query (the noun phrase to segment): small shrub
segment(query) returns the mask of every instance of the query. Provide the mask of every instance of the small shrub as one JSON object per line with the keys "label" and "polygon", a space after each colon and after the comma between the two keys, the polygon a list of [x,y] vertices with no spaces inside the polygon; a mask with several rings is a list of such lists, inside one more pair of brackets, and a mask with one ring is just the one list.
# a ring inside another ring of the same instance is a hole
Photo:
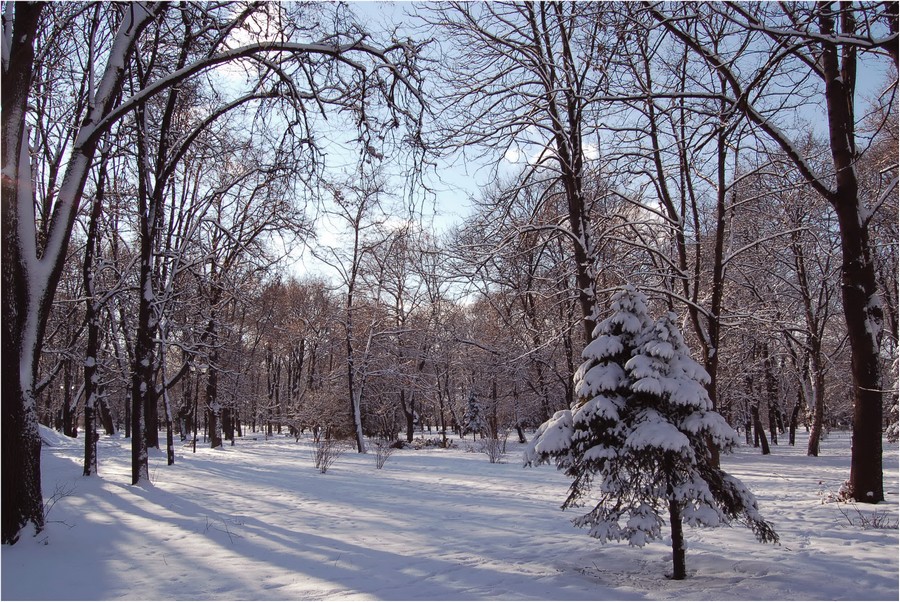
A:
{"label": "small shrub", "polygon": [[506,452],[506,444],[508,436],[508,433],[498,434],[497,438],[489,437],[481,440],[479,447],[481,452],[487,455],[490,463],[498,463],[502,457]]}
{"label": "small shrub", "polygon": [[834,503],[850,526],[866,530],[879,530],[883,529],[892,530],[897,530],[900,525],[897,520],[892,520],[892,514],[887,510],[878,510],[877,507],[870,513],[862,511],[853,499],[850,493],[849,480],[842,485],[837,494],[820,486],[820,492],[823,504]]}
{"label": "small shrub", "polygon": [[339,440],[320,434],[314,436],[312,454],[312,458],[315,468],[324,474],[345,451],[345,447]]}
{"label": "small shrub", "polygon": [[380,439],[375,442],[375,460],[377,469],[382,469],[386,462],[397,448],[395,447],[394,442],[384,439]]}

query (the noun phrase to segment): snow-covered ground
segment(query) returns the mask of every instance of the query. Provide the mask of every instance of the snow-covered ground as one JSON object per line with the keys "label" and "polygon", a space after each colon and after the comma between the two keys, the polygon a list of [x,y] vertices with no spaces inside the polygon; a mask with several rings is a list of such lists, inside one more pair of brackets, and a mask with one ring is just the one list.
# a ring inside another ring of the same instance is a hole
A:
{"label": "snow-covered ground", "polygon": [[100,439],[100,478],[81,477],[81,441],[50,435],[56,445],[43,447],[43,485],[50,507],[46,532],[2,549],[2,599],[117,599],[393,599],[414,600],[463,599],[692,599],[697,600],[898,599],[898,449],[885,442],[885,504],[859,507],[827,501],[849,474],[849,435],[832,432],[818,458],[805,457],[805,433],[795,448],[776,446],[768,457],[749,447],[723,458],[723,468],[744,480],[757,495],[763,515],[773,523],[782,540],[777,546],[758,544],[746,528],[686,529],[688,580],[674,583],[663,576],[671,570],[670,548],[664,540],[639,549],[622,544],[601,544],[570,524],[576,513],[559,511],[568,483],[553,467],[521,468],[521,447],[512,443],[503,464],[490,464],[484,454],[465,451],[471,440],[454,450],[397,450],[382,470],[376,470],[374,454],[344,453],[325,475],[313,469],[309,443],[288,438],[245,440],[221,450],[178,448],[176,466],[167,467],[162,452],[151,456],[152,486],[130,487],[129,441],[116,437]]}

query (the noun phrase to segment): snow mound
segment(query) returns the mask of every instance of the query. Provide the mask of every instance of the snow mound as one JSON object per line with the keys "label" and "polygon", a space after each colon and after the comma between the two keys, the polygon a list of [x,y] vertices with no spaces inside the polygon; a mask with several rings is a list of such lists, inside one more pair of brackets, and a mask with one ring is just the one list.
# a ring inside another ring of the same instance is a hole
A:
{"label": "snow mound", "polygon": [[66,436],[44,425],[39,424],[39,430],[43,446],[50,447],[75,447],[79,445],[78,439]]}

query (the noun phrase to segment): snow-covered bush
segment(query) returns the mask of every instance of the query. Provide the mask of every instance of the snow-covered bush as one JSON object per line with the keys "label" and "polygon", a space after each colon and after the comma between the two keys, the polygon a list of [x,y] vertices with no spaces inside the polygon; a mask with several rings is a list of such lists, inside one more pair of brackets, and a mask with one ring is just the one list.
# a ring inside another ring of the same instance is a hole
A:
{"label": "snow-covered bush", "polygon": [[760,541],[777,542],[775,531],[758,513],[755,497],[740,481],[723,472],[714,462],[711,446],[726,454],[736,444],[737,435],[713,408],[704,385],[710,380],[705,370],[691,357],[672,313],[653,323],[648,313],[645,296],[629,285],[612,297],[612,315],[597,326],[582,355],[585,361],[575,373],[576,403],[572,409],[562,411],[540,426],[525,452],[526,466],[552,461],[574,479],[562,508],[584,505],[593,491],[599,492],[590,511],[573,521],[601,541],[617,540],[640,546],[659,538],[667,515],[672,535],[674,579],[685,578],[683,525],[716,527],[738,520],[750,528]]}

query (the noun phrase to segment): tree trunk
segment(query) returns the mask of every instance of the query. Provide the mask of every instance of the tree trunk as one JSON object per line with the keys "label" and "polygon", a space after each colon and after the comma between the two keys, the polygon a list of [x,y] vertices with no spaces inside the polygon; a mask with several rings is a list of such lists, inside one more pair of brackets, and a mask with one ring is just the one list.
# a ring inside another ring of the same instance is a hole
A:
{"label": "tree trunk", "polygon": [[[131,431],[132,473],[132,485],[136,485],[142,480],[149,480],[149,473],[147,439],[145,435],[144,408],[144,399],[148,393],[146,382],[142,382],[142,370],[150,370],[149,366],[141,367],[137,362],[132,370]],[[135,357],[141,357],[141,353],[136,351]],[[140,343],[136,347],[140,347]]]}
{"label": "tree trunk", "polygon": [[229,407],[222,408],[222,425],[224,433],[224,438],[234,444],[235,435],[234,416],[233,409]]}
{"label": "tree trunk", "polygon": [[[28,203],[23,209],[33,211],[30,186],[31,178],[26,129],[26,106],[33,75],[34,41],[43,5],[39,3],[16,3],[8,54],[3,53],[4,68],[2,74],[2,182],[2,287],[2,326],[2,385],[2,452],[0,456],[2,482],[2,544],[11,544],[17,541],[23,528],[30,522],[38,533],[45,527],[40,465],[41,445],[33,387],[36,375],[42,329],[39,321],[35,322],[34,317],[47,312],[31,305],[41,301],[30,296],[25,262],[30,258],[18,233],[21,218],[28,229],[33,227],[17,205]],[[4,34],[9,24],[4,23]]]}
{"label": "tree trunk", "polygon": [[789,426],[789,445],[794,446],[795,444],[795,439],[796,431],[798,424],[799,413],[801,408],[801,404],[799,400],[798,400],[793,409],[791,415]]}
{"label": "tree trunk", "polygon": [[770,433],[771,441],[774,446],[778,444],[777,410],[773,404],[770,399],[769,404],[769,409],[768,413],[769,417],[769,429]]}
{"label": "tree trunk", "polygon": [[167,465],[172,466],[175,462],[174,442],[173,423],[171,416],[167,416],[166,425],[166,443]]}
{"label": "tree trunk", "polygon": [[409,402],[411,407],[407,408],[405,390],[401,389],[399,394],[401,407],[406,420],[406,437],[407,443],[411,443],[414,438],[414,432],[415,412],[413,402]]}
{"label": "tree trunk", "polygon": [[113,418],[106,395],[104,387],[98,387],[97,395],[98,399],[100,419],[106,435],[115,435],[115,424]]}
{"label": "tree trunk", "polygon": [[125,11],[108,60],[98,84],[92,87],[95,95],[74,139],[47,232],[49,236],[41,249],[34,230],[35,219],[30,160],[28,153],[26,111],[33,73],[35,37],[43,3],[16,3],[13,23],[4,23],[2,94],[2,196],[2,277],[3,391],[2,449],[3,543],[15,541],[21,528],[31,521],[37,530],[43,529],[43,505],[40,487],[40,441],[35,404],[34,386],[47,320],[60,278],[80,201],[98,141],[97,123],[111,111],[119,95],[126,62],[140,33],[164,5],[150,6],[143,10]]}
{"label": "tree trunk", "polygon": [[206,392],[208,429],[210,440],[210,447],[214,449],[222,447],[221,414],[221,408],[217,400],[218,390],[217,386],[218,378],[218,370],[213,364],[218,360],[215,348],[210,353],[210,361],[208,369]]}
{"label": "tree trunk", "polygon": [[353,326],[353,285],[352,281],[348,288],[346,307],[346,341],[348,390],[350,423],[353,427],[358,453],[365,453],[366,449],[363,435],[361,419],[361,405],[360,393],[355,381],[355,360],[353,342],[354,331]]}
{"label": "tree trunk", "polygon": [[[141,246],[140,277],[140,289],[137,326],[132,369],[132,403],[131,414],[132,468],[132,484],[136,484],[143,479],[149,480],[148,456],[149,430],[147,420],[151,413],[156,416],[155,404],[151,404],[149,398],[155,396],[156,387],[153,382],[153,365],[154,335],[155,329],[152,325],[152,315],[151,248],[142,235]],[[146,221],[142,215],[141,222]]]}
{"label": "tree trunk", "polygon": [[873,265],[868,253],[868,231],[860,224],[859,211],[836,207],[841,228],[844,257],[842,268],[842,296],[851,349],[851,368],[855,393],[850,483],[851,494],[857,502],[876,503],[884,500],[882,457],[882,388],[878,339],[881,332],[881,310],[875,281]]}
{"label": "tree trunk", "polygon": [[[146,440],[143,445],[148,448],[159,448],[159,435],[157,387],[154,382],[156,360],[154,354],[156,345],[155,341],[159,323],[157,300],[154,285],[153,262],[157,236],[157,221],[156,214],[158,210],[156,198],[147,187],[147,178],[141,176],[138,180],[138,189],[140,266],[138,318],[135,337],[135,375],[139,375],[140,380],[135,382],[134,389],[140,393],[140,410],[143,414],[143,429],[140,434]],[[137,134],[137,160],[139,165],[148,165],[145,124],[146,120],[143,105],[136,110]]]}
{"label": "tree trunk", "polygon": [[814,400],[812,424],[808,443],[807,456],[818,456],[819,452],[819,447],[824,425],[825,403],[825,390],[824,373],[821,363],[821,345],[817,344],[813,348],[811,355],[813,379],[814,379],[812,392]]}
{"label": "tree trunk", "polygon": [[[595,258],[591,240],[590,218],[583,189],[584,161],[582,126],[584,99],[578,90],[572,89],[571,84],[582,81],[570,44],[568,26],[559,5],[536,3],[533,7],[540,12],[540,17],[532,10],[528,11],[534,50],[541,55],[539,76],[544,85],[545,106],[552,125],[551,133],[560,171],[560,181],[565,194],[573,250],[577,296],[582,315],[582,323],[585,345],[591,342],[599,313],[596,299]],[[557,36],[562,47],[560,57],[553,57],[555,49],[544,43],[551,35]],[[569,77],[569,87],[560,81]],[[551,31],[552,27],[555,21],[556,31]],[[557,59],[562,58],[562,64],[558,64]]]}
{"label": "tree trunk", "polygon": [[193,409],[191,418],[192,422],[192,430],[193,434],[192,445],[192,453],[196,453],[198,435],[199,419],[199,393],[200,379],[198,374],[194,384],[195,387],[193,395]]}
{"label": "tree trunk", "polygon": [[675,500],[669,499],[669,510],[672,546],[673,558],[673,572],[671,578],[674,580],[682,580],[686,578],[686,571],[685,548],[681,513],[679,504]]}
{"label": "tree trunk", "polygon": [[101,159],[98,176],[98,184],[92,205],[85,249],[85,257],[83,265],[83,283],[85,294],[87,335],[84,366],[84,392],[85,398],[84,421],[84,455],[83,476],[90,476],[97,473],[97,441],[95,409],[98,405],[98,395],[97,370],[100,347],[100,330],[98,304],[95,296],[94,281],[94,263],[95,253],[99,250],[98,231],[98,223],[100,219],[106,179],[106,154]]}
{"label": "tree trunk", "polygon": [[63,372],[63,390],[62,413],[62,431],[66,436],[74,438],[77,437],[77,425],[75,415],[76,414],[74,406],[76,402],[73,398],[73,389],[70,362],[66,360]]}
{"label": "tree trunk", "polygon": [[[4,479],[2,490],[2,544],[12,544],[17,541],[23,528],[30,522],[37,533],[44,529],[44,512],[40,465],[41,443],[33,396],[30,391],[24,391],[19,387],[20,379],[5,373],[2,382],[3,415],[2,426],[2,472]],[[4,353],[4,369],[8,364],[18,368],[21,363],[11,354]]]}
{"label": "tree trunk", "polygon": [[[856,73],[855,49],[845,46],[839,61],[837,45],[830,41],[823,41],[821,57],[829,128],[829,138],[837,186],[829,198],[838,218],[842,252],[842,300],[851,352],[851,371],[855,390],[850,480],[850,494],[856,502],[877,503],[884,500],[882,456],[882,388],[879,349],[882,331],[883,313],[870,248],[868,226],[859,198],[855,164],[856,158],[853,103]],[[819,21],[822,33],[827,37],[835,34],[833,5],[829,2],[820,6]],[[849,5],[838,5],[841,18],[841,34],[853,34],[855,27]]]}
{"label": "tree trunk", "polygon": [[772,445],[778,445],[778,415],[779,411],[778,406],[778,385],[774,370],[774,363],[770,354],[768,344],[763,344],[764,362],[764,366],[766,386],[766,397],[768,408],[769,429]]}
{"label": "tree trunk", "polygon": [[441,430],[442,444],[443,449],[447,447],[447,429],[445,413],[445,402],[440,387],[440,380],[438,375],[437,380],[438,387],[437,394],[439,406],[439,417]]}
{"label": "tree trunk", "polygon": [[166,362],[165,353],[165,343],[162,343],[160,357],[162,366],[161,371],[161,380],[162,388],[161,393],[164,403],[166,435],[166,454],[168,466],[174,465],[175,461],[173,423],[173,415],[170,398],[168,393],[169,389],[165,369]]}
{"label": "tree trunk", "polygon": [[754,441],[762,445],[762,454],[766,455],[770,454],[770,450],[768,442],[766,438],[765,431],[759,415],[759,409],[757,405],[750,406],[754,425]]}
{"label": "tree trunk", "polygon": [[131,397],[132,399],[131,387],[127,385],[126,389],[124,405],[124,435],[126,439],[131,438],[132,418],[132,414],[131,410],[132,406]]}

